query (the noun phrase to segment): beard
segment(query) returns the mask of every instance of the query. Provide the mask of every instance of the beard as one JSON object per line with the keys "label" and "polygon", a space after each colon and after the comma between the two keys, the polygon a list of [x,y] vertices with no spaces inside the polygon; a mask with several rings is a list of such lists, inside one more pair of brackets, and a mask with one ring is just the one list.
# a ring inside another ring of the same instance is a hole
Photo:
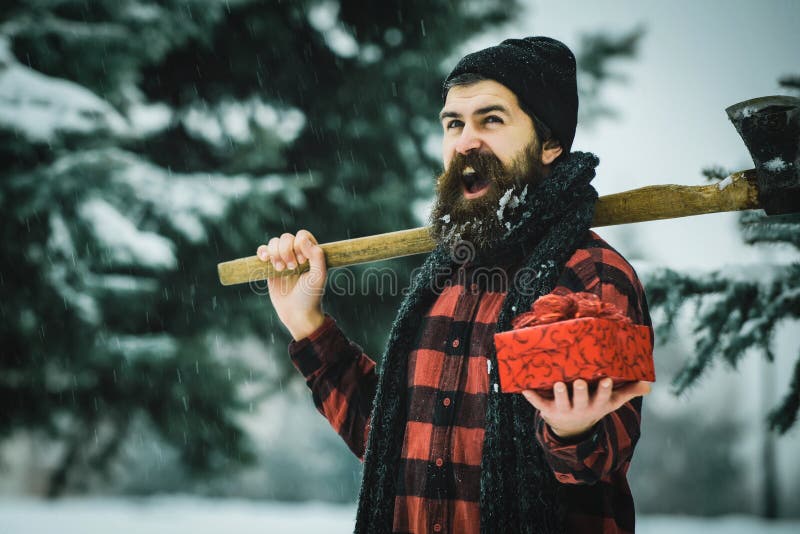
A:
{"label": "beard", "polygon": [[[546,172],[541,162],[542,147],[534,140],[522,150],[507,168],[494,154],[471,152],[465,155],[457,154],[451,161],[449,167],[437,178],[436,199],[429,218],[430,233],[437,244],[446,246],[453,252],[457,248],[463,247],[483,255],[496,249],[506,235],[520,220],[527,195],[533,194],[533,189],[545,178]],[[481,197],[465,198],[465,191],[478,190],[487,187]],[[474,172],[465,173],[470,167]],[[463,249],[458,255],[464,256]]]}

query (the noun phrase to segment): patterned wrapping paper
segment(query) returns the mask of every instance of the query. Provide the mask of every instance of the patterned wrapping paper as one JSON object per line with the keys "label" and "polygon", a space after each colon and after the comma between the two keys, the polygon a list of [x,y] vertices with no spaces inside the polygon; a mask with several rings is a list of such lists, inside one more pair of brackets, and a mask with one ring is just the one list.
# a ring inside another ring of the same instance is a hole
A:
{"label": "patterned wrapping paper", "polygon": [[553,385],[560,381],[568,383],[580,378],[591,384],[604,377],[612,378],[616,386],[629,381],[655,381],[651,334],[649,327],[634,324],[613,307],[601,302],[595,294],[577,293],[569,296],[548,295],[537,300],[530,311],[522,314],[511,323],[516,329],[494,335],[501,389],[505,393],[518,393],[525,389],[552,390]]}

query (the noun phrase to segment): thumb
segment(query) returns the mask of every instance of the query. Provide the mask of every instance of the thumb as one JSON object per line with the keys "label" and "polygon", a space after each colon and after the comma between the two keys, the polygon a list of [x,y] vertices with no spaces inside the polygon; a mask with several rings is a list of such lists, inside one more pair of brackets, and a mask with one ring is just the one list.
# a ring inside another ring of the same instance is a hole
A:
{"label": "thumb", "polygon": [[308,240],[304,240],[302,247],[302,251],[309,261],[309,271],[303,275],[308,277],[308,284],[310,288],[319,289],[323,288],[325,284],[327,273],[327,268],[326,261],[323,249],[317,244],[313,244]]}

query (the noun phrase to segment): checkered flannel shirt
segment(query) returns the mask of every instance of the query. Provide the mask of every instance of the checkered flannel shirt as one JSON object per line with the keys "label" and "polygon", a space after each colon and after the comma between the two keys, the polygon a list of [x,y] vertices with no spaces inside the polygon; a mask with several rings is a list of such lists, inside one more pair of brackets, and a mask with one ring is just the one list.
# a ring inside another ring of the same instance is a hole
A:
{"label": "checkered flannel shirt", "polygon": [[[508,285],[467,264],[453,273],[453,283],[444,289],[424,317],[419,345],[408,355],[408,411],[396,490],[393,531],[397,533],[447,532],[460,534],[479,533],[480,471],[488,390],[487,355]],[[568,511],[568,532],[628,533],[634,531],[634,506],[626,475],[640,431],[641,398],[636,398],[601,420],[587,435],[570,441],[558,438],[536,412],[536,436],[561,487],[559,494]],[[289,344],[290,356],[310,387],[315,405],[355,454],[363,461],[377,379],[374,361],[344,335],[329,315],[322,325],[307,338]],[[634,323],[651,326],[643,289],[632,266],[594,232],[589,232],[586,242],[568,261],[552,293],[591,292],[627,313]]]}

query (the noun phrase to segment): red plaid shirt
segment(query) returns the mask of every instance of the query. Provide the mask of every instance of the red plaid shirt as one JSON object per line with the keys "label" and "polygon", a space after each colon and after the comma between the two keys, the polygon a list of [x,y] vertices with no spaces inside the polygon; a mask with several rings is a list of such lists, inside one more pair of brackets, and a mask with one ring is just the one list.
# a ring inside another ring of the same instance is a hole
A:
{"label": "red plaid shirt", "polygon": [[[479,533],[480,470],[488,389],[488,354],[506,288],[502,277],[466,266],[455,272],[453,283],[442,292],[424,318],[420,343],[408,356],[408,415],[396,491],[393,531],[399,533],[451,532],[458,533]],[[634,532],[634,507],[626,476],[634,446],[639,438],[641,398],[637,398],[605,417],[585,438],[569,441],[558,439],[536,412],[537,438],[562,488],[560,494],[568,510],[568,532]],[[356,344],[348,340],[329,315],[322,326],[308,337],[288,345],[295,366],[305,376],[317,407],[352,450],[363,461],[376,382],[375,363]],[[569,259],[553,293],[588,291],[626,311],[634,323],[650,325],[643,288],[629,263],[592,231],[585,244]]]}

